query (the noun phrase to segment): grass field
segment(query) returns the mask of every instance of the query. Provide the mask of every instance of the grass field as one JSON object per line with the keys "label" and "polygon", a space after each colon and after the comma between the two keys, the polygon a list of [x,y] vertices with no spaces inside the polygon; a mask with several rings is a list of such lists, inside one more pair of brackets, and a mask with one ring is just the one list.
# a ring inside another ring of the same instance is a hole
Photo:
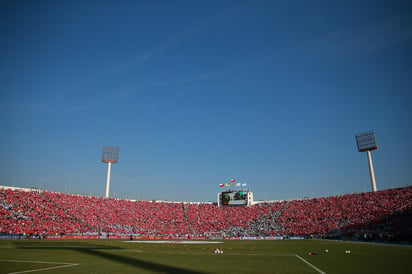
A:
{"label": "grass field", "polygon": [[[379,245],[374,244],[309,240],[279,241],[216,241],[220,243],[203,243],[194,241],[189,243],[182,243],[177,241],[173,243],[159,242],[135,242],[119,240],[21,240],[7,241],[0,241],[0,273],[412,273],[412,246]],[[214,254],[216,248],[223,250],[223,254]],[[344,252],[350,249],[350,255]],[[309,256],[309,252],[316,253]]]}

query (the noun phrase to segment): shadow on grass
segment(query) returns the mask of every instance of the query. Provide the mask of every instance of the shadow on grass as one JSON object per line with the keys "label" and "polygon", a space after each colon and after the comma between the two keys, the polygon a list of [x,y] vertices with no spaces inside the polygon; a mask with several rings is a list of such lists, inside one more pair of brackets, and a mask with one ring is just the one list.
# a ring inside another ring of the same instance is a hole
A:
{"label": "shadow on grass", "polygon": [[176,267],[155,263],[144,261],[136,258],[132,258],[128,257],[105,252],[98,249],[107,250],[118,250],[123,248],[118,247],[101,245],[97,245],[93,244],[93,246],[84,246],[78,245],[64,246],[41,246],[43,245],[20,246],[16,245],[17,248],[24,249],[36,249],[59,250],[74,250],[78,252],[102,258],[103,259],[131,266],[138,268],[143,268],[149,270],[153,272],[166,273],[178,273],[197,274],[201,274],[202,272]]}
{"label": "shadow on grass", "polygon": [[150,270],[151,271],[159,272],[164,273],[184,273],[193,274],[197,273],[199,274],[203,272],[194,271],[182,268],[169,266],[140,260],[135,258],[131,258],[113,254],[106,253],[95,249],[81,249],[80,252],[100,257],[104,259],[112,260],[116,262]]}

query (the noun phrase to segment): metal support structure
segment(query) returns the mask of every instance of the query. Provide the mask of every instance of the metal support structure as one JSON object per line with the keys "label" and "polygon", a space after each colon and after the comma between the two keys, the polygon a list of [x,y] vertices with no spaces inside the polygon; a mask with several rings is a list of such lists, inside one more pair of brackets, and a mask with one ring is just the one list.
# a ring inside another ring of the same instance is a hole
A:
{"label": "metal support structure", "polygon": [[356,134],[355,136],[358,149],[359,152],[367,152],[368,161],[369,165],[370,178],[371,180],[372,192],[376,192],[377,190],[373,165],[371,153],[372,150],[374,150],[378,149],[378,146],[376,140],[374,131],[369,131],[364,133]]}
{"label": "metal support structure", "polygon": [[106,185],[106,190],[105,197],[108,198],[109,198],[110,182],[110,178],[111,166],[111,162],[108,162],[107,178]]}
{"label": "metal support structure", "polygon": [[104,162],[108,164],[107,176],[106,187],[105,197],[109,199],[110,183],[111,163],[117,163],[118,161],[119,148],[117,147],[113,147],[105,146],[103,149],[102,163],[103,162]]}
{"label": "metal support structure", "polygon": [[371,151],[368,150],[367,153],[368,160],[369,166],[370,176],[371,182],[372,192],[376,192],[377,191],[377,187],[376,184],[374,171],[373,164],[372,160]]}

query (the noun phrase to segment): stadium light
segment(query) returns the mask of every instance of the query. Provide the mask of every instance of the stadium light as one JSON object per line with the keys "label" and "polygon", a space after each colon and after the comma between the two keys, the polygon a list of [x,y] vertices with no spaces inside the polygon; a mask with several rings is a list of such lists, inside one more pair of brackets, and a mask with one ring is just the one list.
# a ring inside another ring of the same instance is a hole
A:
{"label": "stadium light", "polygon": [[360,133],[355,135],[356,140],[359,153],[360,152],[367,152],[371,182],[372,190],[373,192],[377,191],[376,181],[375,178],[373,165],[371,153],[372,150],[376,150],[378,148],[376,140],[374,131],[367,131],[369,132]]}
{"label": "stadium light", "polygon": [[117,147],[113,147],[105,146],[104,145],[103,150],[102,162],[108,163],[107,179],[106,184],[106,190],[105,197],[109,199],[110,180],[111,164],[113,163],[117,163],[118,161],[119,148]]}

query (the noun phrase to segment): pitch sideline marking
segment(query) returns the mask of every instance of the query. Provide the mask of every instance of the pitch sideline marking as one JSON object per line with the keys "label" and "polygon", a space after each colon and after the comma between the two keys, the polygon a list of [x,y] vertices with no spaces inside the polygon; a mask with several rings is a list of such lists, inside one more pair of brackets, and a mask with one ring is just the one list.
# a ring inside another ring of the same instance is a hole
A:
{"label": "pitch sideline marking", "polygon": [[224,242],[214,241],[187,241],[181,240],[183,241],[169,240],[136,240],[134,241],[124,241],[122,242],[129,243],[139,243],[158,244],[224,244]]}
{"label": "pitch sideline marking", "polygon": [[295,256],[308,265],[314,269],[318,272],[322,274],[327,274],[312,264],[310,263],[306,260],[299,256],[300,255],[295,254]]}
{"label": "pitch sideline marking", "polygon": [[70,267],[80,265],[77,263],[71,263],[55,262],[37,261],[33,261],[15,260],[8,260],[0,259],[0,261],[7,262],[26,263],[33,263],[52,264],[60,264],[60,266],[49,267],[45,268],[35,269],[22,271],[14,272],[10,272],[9,274],[27,273],[31,272],[35,272],[39,271],[55,269],[60,268]]}
{"label": "pitch sideline marking", "polygon": [[[318,268],[309,262],[298,255],[296,254],[252,254],[232,253],[226,253],[225,256],[273,256],[277,256],[282,257],[280,256],[296,257],[309,266],[321,274],[325,274],[327,273],[323,271]],[[176,254],[185,255],[189,254],[196,255],[217,255],[215,254],[206,253],[190,252],[163,252],[143,251],[138,250],[134,252],[144,253],[148,253],[167,254]],[[120,251],[118,250],[103,250],[106,251]]]}
{"label": "pitch sideline marking", "polygon": [[60,249],[75,249],[92,248],[97,249],[100,247],[98,246],[50,246],[42,245],[38,246],[34,245],[30,245],[22,246],[24,245],[20,245],[18,246],[3,246],[5,247],[0,246],[0,248],[25,248],[30,249],[30,248],[34,249],[49,248],[54,248],[58,247]]}

